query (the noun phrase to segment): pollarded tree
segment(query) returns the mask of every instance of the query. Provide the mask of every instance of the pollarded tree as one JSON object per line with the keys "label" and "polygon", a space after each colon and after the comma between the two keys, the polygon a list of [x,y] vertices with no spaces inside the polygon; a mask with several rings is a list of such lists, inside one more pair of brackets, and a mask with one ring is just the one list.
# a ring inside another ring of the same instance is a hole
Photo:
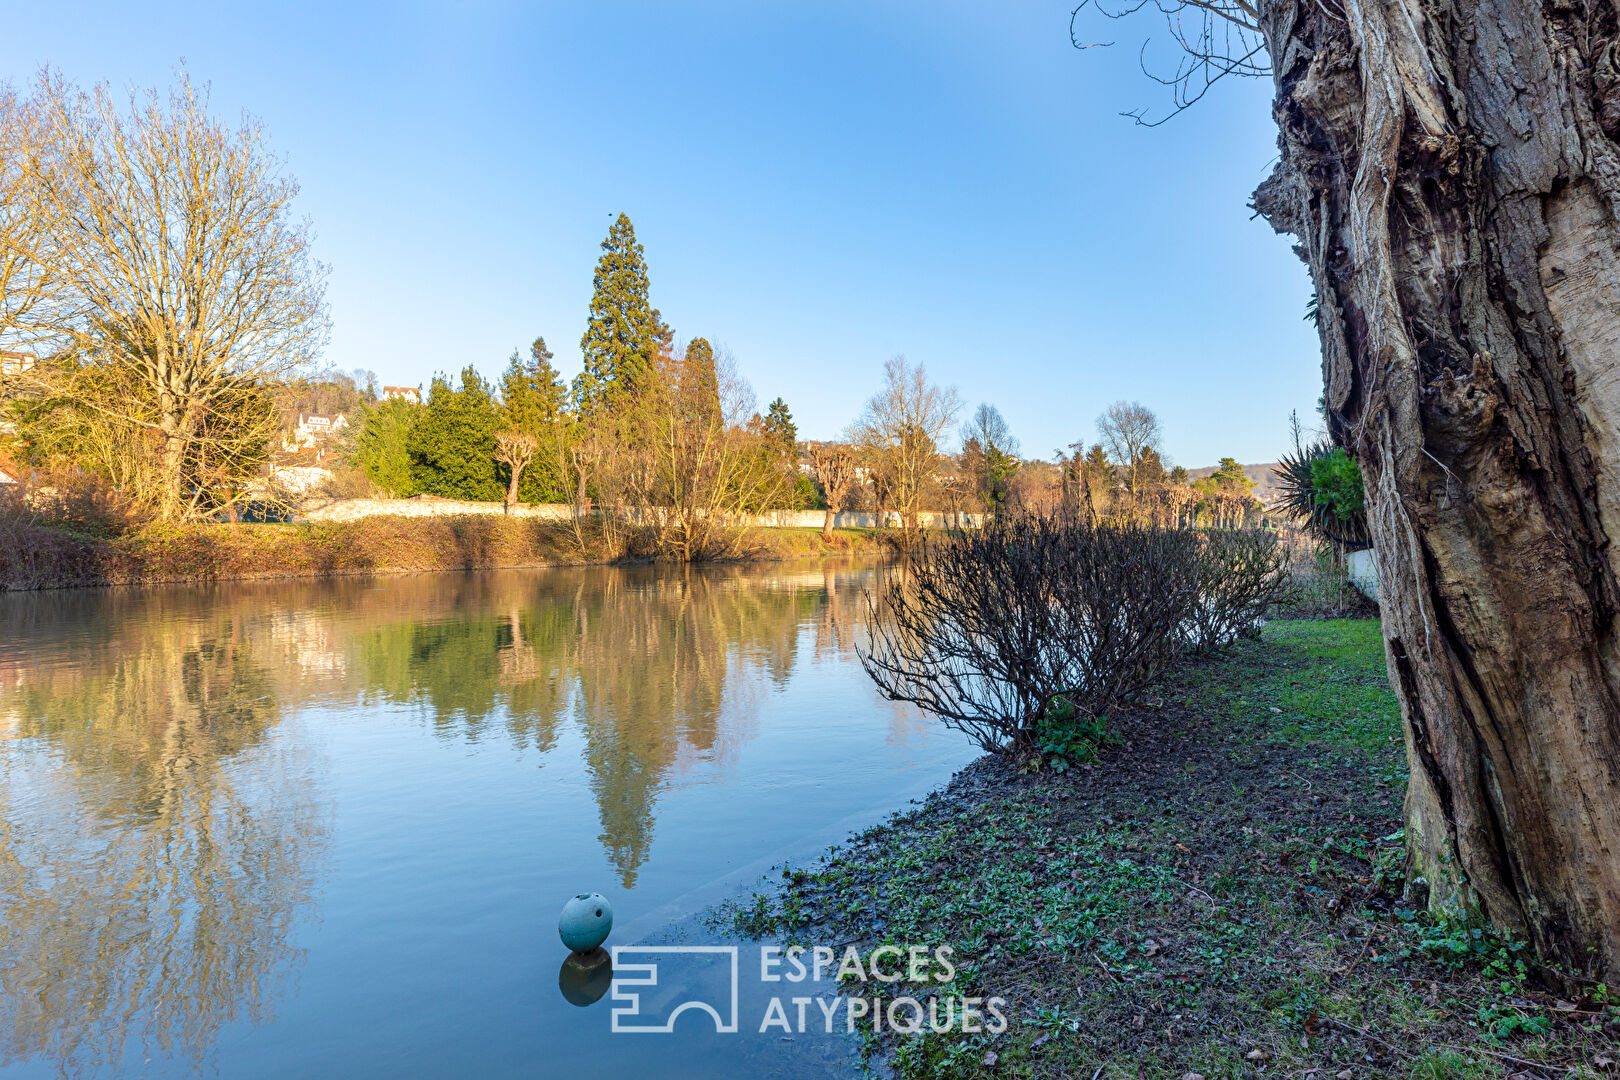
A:
{"label": "pollarded tree", "polygon": [[621,212],[601,245],[602,252],[594,275],[588,325],[581,342],[584,367],[573,383],[577,410],[587,417],[603,407],[611,410],[622,397],[632,392],[665,350],[671,336],[658,311],[649,304],[649,279],[642,246],[636,239],[630,219]]}
{"label": "pollarded tree", "polygon": [[570,472],[567,448],[569,423],[567,411],[568,390],[552,362],[553,355],[547,348],[543,337],[537,337],[531,345],[527,360],[514,350],[500,383],[501,404],[500,419],[504,430],[525,434],[534,440],[535,448],[526,464],[520,488],[510,491],[509,502],[521,495],[526,501],[538,502],[566,498],[569,488]]}
{"label": "pollarded tree", "polygon": [[[1211,0],[1182,6],[1171,19],[1203,16],[1205,33],[1191,37],[1193,79],[1231,69],[1272,74],[1281,155],[1253,202],[1276,230],[1295,236],[1317,293],[1329,433],[1354,456],[1365,480],[1391,682],[1401,702],[1410,768],[1406,815],[1411,877],[1425,884],[1431,908],[1479,911],[1500,926],[1529,936],[1542,960],[1563,969],[1620,979],[1620,543],[1620,206],[1620,21],[1608,2],[1454,4],[1435,0],[1370,5],[1289,0]],[[1241,43],[1223,62],[1218,44],[1228,35]]]}
{"label": "pollarded tree", "polygon": [[848,503],[850,491],[855,479],[855,457],[850,447],[840,444],[824,444],[815,448],[811,454],[813,468],[825,494],[826,510],[822,534],[824,539],[830,538],[837,514],[843,510]]}
{"label": "pollarded tree", "polygon": [[526,468],[534,459],[539,448],[539,440],[529,432],[503,427],[494,433],[494,459],[507,467],[508,475],[507,489],[503,502],[503,511],[509,515],[512,506],[517,502],[520,482]]}

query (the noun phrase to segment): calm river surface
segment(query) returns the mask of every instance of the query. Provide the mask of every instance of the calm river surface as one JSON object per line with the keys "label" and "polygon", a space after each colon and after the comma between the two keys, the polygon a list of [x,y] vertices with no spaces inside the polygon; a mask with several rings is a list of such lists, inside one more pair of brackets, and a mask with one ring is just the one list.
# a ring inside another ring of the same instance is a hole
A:
{"label": "calm river surface", "polygon": [[718,571],[592,569],[0,595],[0,1076],[390,1077],[839,1075],[852,1071],[847,1040],[759,1034],[746,1009],[738,1035],[681,1022],[672,1035],[610,1033],[611,996],[581,1008],[562,998],[556,913],[572,893],[600,890],[616,907],[615,943],[712,941],[693,912],[753,885],[775,860],[802,859],[938,785],[975,755],[964,739],[879,699],[853,655],[870,568],[790,564]]}

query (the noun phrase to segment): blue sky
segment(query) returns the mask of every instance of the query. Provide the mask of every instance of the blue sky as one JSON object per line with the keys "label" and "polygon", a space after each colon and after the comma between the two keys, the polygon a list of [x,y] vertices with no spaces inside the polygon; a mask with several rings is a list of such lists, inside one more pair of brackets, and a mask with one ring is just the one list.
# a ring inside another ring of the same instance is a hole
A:
{"label": "blue sky", "polygon": [[884,359],[901,352],[959,390],[966,404],[997,404],[1032,457],[1094,434],[1094,417],[1113,399],[1139,399],[1162,417],[1167,452],[1179,464],[1273,460],[1285,446],[1288,410],[1311,416],[1321,380],[1315,333],[1301,319],[1310,289],[1302,264],[1245,205],[1276,154],[1266,81],[1231,82],[1162,128],[1137,128],[1119,111],[1166,101],[1136,66],[1141,40],[1165,35],[1151,20],[1087,28],[1116,47],[1076,52],[1067,43],[1069,0],[652,2],[219,4],[24,4],[9,10],[3,77],[21,83],[47,61],[80,82],[162,85],[182,58],[223,115],[248,110],[262,119],[302,185],[301,208],[317,226],[317,256],[331,265],[332,366],[373,368],[388,383],[415,384],[471,363],[494,375],[514,348],[544,333],[566,375],[576,372],[597,247],[616,213],[629,213],[647,252],[655,302],[682,338],[699,333],[731,348],[762,402],[783,395],[807,438],[836,436],[876,386]]}

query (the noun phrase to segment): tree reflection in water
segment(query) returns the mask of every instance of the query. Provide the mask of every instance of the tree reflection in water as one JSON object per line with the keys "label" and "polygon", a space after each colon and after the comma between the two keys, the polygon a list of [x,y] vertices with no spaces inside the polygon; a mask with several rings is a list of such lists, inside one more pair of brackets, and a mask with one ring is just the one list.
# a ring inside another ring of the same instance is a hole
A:
{"label": "tree reflection in water", "polygon": [[[760,674],[776,685],[788,681],[802,646],[824,653],[847,650],[850,630],[858,621],[861,590],[846,580],[849,570],[819,567],[763,575],[756,570],[590,570],[529,574],[501,574],[406,584],[388,591],[392,619],[381,611],[363,634],[358,653],[366,689],[393,701],[417,701],[440,733],[478,740],[502,731],[516,745],[550,750],[565,719],[575,719],[585,740],[585,761],[602,824],[600,842],[627,888],[650,852],[657,790],[698,761],[725,761],[755,730]],[[419,588],[432,589],[435,618],[399,618],[414,609],[408,594]]]}
{"label": "tree reflection in water", "polygon": [[307,904],[326,833],[325,811],[296,748],[266,738],[278,721],[277,691],[246,609],[170,594],[124,595],[110,601],[107,594],[8,598],[0,617],[0,640],[24,641],[49,604],[51,623],[71,622],[78,634],[67,642],[32,650],[26,674],[0,680],[0,732],[7,750],[0,758],[0,1045],[6,1062],[43,1055],[70,1074],[115,1064],[138,1047],[201,1061],[224,1023],[266,1017],[275,989],[298,955],[287,940],[298,910]]}
{"label": "tree reflection in water", "polygon": [[418,712],[441,739],[500,740],[546,756],[565,734],[581,739],[584,775],[597,805],[602,849],[628,888],[650,854],[658,792],[703,768],[726,767],[758,729],[758,704],[806,658],[848,657],[862,608],[863,569],[784,568],[696,571],[593,569],[0,597],[0,1065],[31,1059],[56,1061],[64,1073],[116,1070],[142,1052],[203,1063],[227,1023],[268,1019],[278,984],[297,966],[292,930],[313,915],[312,892],[325,859],[331,816],[325,769],[289,717],[308,705],[389,702]]}

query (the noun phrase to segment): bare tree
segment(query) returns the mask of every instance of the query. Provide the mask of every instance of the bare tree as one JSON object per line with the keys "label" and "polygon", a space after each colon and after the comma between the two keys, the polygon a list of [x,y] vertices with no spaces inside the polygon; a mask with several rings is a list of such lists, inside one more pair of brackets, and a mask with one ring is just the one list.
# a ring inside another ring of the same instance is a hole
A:
{"label": "bare tree", "polygon": [[50,145],[40,101],[31,99],[19,100],[11,86],[0,84],[0,289],[0,341],[8,328],[25,320],[36,305],[57,284],[51,274],[50,238],[62,225],[51,206],[22,196],[31,173],[38,168]]}
{"label": "bare tree", "polygon": [[825,493],[827,506],[822,535],[824,539],[831,536],[835,518],[845,507],[855,478],[855,465],[854,454],[848,446],[837,444],[825,444],[814,449],[811,454],[812,465]]}
{"label": "bare tree", "polygon": [[1150,450],[1156,452],[1160,449],[1161,433],[1159,421],[1153,412],[1137,402],[1122,401],[1111,404],[1098,418],[1096,424],[1100,438],[1120,471],[1133,498],[1140,494],[1139,475],[1144,456]]}
{"label": "bare tree", "polygon": [[974,488],[985,509],[994,512],[1000,512],[1012,497],[1014,479],[1020,464],[1018,457],[1020,445],[1003,416],[995,407],[987,403],[981,403],[963,429],[963,464],[971,475]]}
{"label": "bare tree", "polygon": [[862,415],[851,429],[851,441],[861,448],[874,481],[886,484],[886,498],[880,498],[880,512],[890,504],[901,513],[904,541],[908,546],[918,539],[920,503],[927,484],[937,470],[941,437],[954,423],[961,404],[955,388],[942,388],[929,381],[923,364],[911,365],[899,355],[885,364],[883,388],[869,400]]}
{"label": "bare tree", "polygon": [[752,389],[741,376],[730,353],[721,349],[701,364],[688,364],[675,357],[662,358],[623,407],[622,418],[629,436],[621,440],[623,483],[640,523],[649,530],[657,553],[690,562],[739,552],[746,544],[745,515],[776,505],[788,482],[766,435],[747,421],[756,404]]}
{"label": "bare tree", "polygon": [[[206,97],[184,77],[168,94],[132,94],[125,108],[102,85],[85,92],[47,71],[26,106],[8,105],[7,114],[24,117],[21,156],[0,168],[7,225],[0,233],[0,263],[26,299],[1,306],[0,341],[72,362],[37,364],[27,378],[40,393],[72,396],[119,424],[151,434],[157,458],[156,514],[171,521],[208,511],[217,494],[206,482],[238,433],[223,421],[244,397],[256,395],[315,357],[328,335],[323,269],[310,261],[310,226],[291,217],[297,184],[267,151],[264,129],[250,118],[232,130],[208,115]],[[103,393],[85,398],[76,379],[92,373]]]}
{"label": "bare tree", "polygon": [[539,448],[539,441],[534,435],[520,431],[504,429],[495,433],[495,460],[507,465],[509,470],[509,482],[503,506],[503,511],[509,514],[512,506],[518,501],[518,490],[522,472],[534,458]]}

